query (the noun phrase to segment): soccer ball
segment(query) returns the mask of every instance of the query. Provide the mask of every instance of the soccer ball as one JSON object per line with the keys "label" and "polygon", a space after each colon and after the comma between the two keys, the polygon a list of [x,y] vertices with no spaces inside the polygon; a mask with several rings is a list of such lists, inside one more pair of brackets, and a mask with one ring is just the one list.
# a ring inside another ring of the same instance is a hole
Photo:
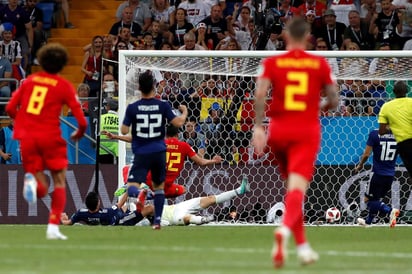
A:
{"label": "soccer ball", "polygon": [[328,209],[327,208],[326,215],[326,222],[331,223],[333,223],[339,221],[341,217],[341,213],[340,210],[335,207],[333,207]]}

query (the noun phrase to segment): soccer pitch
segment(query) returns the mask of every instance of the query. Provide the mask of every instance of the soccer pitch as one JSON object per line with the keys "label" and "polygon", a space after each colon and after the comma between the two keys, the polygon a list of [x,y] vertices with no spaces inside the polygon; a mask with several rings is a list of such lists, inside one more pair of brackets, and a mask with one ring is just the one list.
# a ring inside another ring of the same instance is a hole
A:
{"label": "soccer pitch", "polygon": [[378,226],[366,229],[360,227],[342,226],[312,226],[305,228],[314,249],[320,253],[320,261],[316,264],[304,267],[298,265],[294,246],[291,240],[289,259],[282,270],[273,270],[270,255],[273,236],[273,226],[239,226],[233,225],[219,226],[164,227],[159,231],[154,231],[149,227],[125,227],[81,226],[61,227],[61,231],[70,238],[66,241],[51,241],[45,239],[46,225],[1,225],[0,230],[0,273],[37,273],[42,274],[55,273],[114,273],[199,273],[203,274],[232,273],[262,274],[267,273],[383,273],[412,273],[412,246],[411,227],[399,226],[393,229]]}

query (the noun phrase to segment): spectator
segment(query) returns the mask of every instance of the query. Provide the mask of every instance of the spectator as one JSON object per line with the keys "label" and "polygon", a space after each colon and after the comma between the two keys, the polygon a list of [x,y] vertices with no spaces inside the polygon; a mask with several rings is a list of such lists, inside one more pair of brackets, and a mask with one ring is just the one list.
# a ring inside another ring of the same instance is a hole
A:
{"label": "spectator", "polygon": [[[315,31],[316,31],[320,28],[319,21],[320,20],[316,20],[316,15],[314,11],[312,10],[308,10],[305,15],[305,19],[308,24],[309,22],[309,24],[311,28],[310,37],[308,41],[307,42],[307,49],[310,50],[315,48],[316,46],[316,41],[317,39],[315,35]],[[327,50],[327,49],[328,48],[324,49]],[[324,42],[323,38],[322,39]]]}
{"label": "spectator", "polygon": [[[33,44],[33,32],[32,23],[29,15],[22,6],[19,6],[17,0],[9,0],[9,3],[0,9],[0,21],[4,23],[7,22],[12,24],[15,28],[14,36],[13,38],[19,42],[21,47],[21,54],[24,60],[21,64],[25,72],[28,66],[29,56],[31,52],[31,48]],[[3,51],[4,55],[7,51]]]}
{"label": "spectator", "polygon": [[184,45],[184,38],[183,40],[184,35],[190,31],[194,28],[193,24],[189,23],[186,18],[187,14],[185,9],[179,8],[176,11],[176,22],[169,29],[169,43],[173,45],[174,49],[178,49],[180,47]]}
{"label": "spectator", "polygon": [[[224,61],[225,71],[230,74],[237,74],[241,72],[242,68],[242,60],[239,58],[227,57],[223,59]],[[241,50],[241,48],[235,38],[231,38],[229,35],[228,37],[224,39],[219,42],[216,48],[216,50],[228,50],[232,51],[236,50]],[[222,61],[220,60],[215,60],[218,61]]]}
{"label": "spectator", "polygon": [[[240,8],[240,4],[238,3],[237,2],[234,6],[234,11],[232,17],[233,15],[234,22],[233,22],[240,30],[245,31],[248,29],[248,25],[249,21],[252,17],[251,16],[251,11],[249,7],[247,6],[243,6]],[[240,9],[240,13],[239,10],[239,8]]]}
{"label": "spectator", "polygon": [[408,39],[404,45],[403,50],[412,50],[412,39],[409,39],[409,41]]}
{"label": "spectator", "polygon": [[225,114],[219,103],[215,102],[211,106],[208,111],[209,114],[201,126],[202,131],[205,135],[206,139],[206,158],[210,159],[214,155],[220,155],[225,161],[225,163],[230,163],[233,159],[231,153],[231,149],[233,144],[233,140],[229,136],[232,130],[232,127],[229,123],[228,119],[226,119]]}
{"label": "spectator", "polygon": [[[0,78],[11,78],[12,76],[12,66],[10,62],[7,58],[3,56],[3,47],[0,47]],[[8,81],[0,81],[0,97],[10,97],[11,95],[11,91],[10,82]],[[2,104],[0,113],[2,113],[4,109],[3,105]]]}
{"label": "spectator", "polygon": [[250,18],[248,24],[247,28],[244,30],[242,30],[234,24],[234,18],[228,15],[227,19],[231,21],[229,22],[228,23],[228,31],[231,37],[235,37],[238,42],[241,48],[241,50],[255,50],[256,46],[256,43],[259,35],[258,34],[255,30],[256,30],[255,22],[253,18]]}
{"label": "spectator", "polygon": [[[81,108],[83,112],[84,116],[89,116],[89,98],[90,88],[87,84],[83,83],[82,83],[78,85],[77,90],[77,95],[78,99],[80,102]],[[71,111],[69,111],[68,115],[70,116],[72,115]]]}
{"label": "spectator", "polygon": [[219,42],[223,39],[228,36],[227,26],[228,22],[222,16],[222,9],[220,5],[214,5],[211,10],[211,14],[201,21],[201,22],[206,24],[207,29],[205,38],[209,49],[216,49]]}
{"label": "spectator", "polygon": [[344,32],[346,28],[346,25],[340,22],[337,22],[335,12],[334,10],[328,9],[324,14],[325,25],[320,28],[319,30],[315,31],[315,36],[318,38],[323,38],[327,43],[329,50],[339,50],[343,49],[343,44]]}
{"label": "spectator", "polygon": [[111,28],[109,32],[111,39],[115,39],[119,34],[120,30],[123,28],[129,28],[130,30],[130,41],[133,42],[141,38],[142,38],[142,30],[141,26],[137,23],[133,21],[133,12],[132,7],[128,6],[123,9],[121,19],[120,21],[114,23]]}
{"label": "spectator", "polygon": [[148,31],[152,21],[152,15],[150,10],[148,6],[144,3],[138,0],[128,0],[120,4],[116,12],[116,18],[118,18],[118,21],[122,20],[122,13],[124,8],[126,7],[130,7],[133,11],[133,15],[132,19],[133,21],[138,23],[142,29],[142,33]]}
{"label": "spectator", "polygon": [[381,5],[379,0],[379,2],[375,0],[363,0],[361,5],[360,12],[361,21],[365,23],[370,24],[373,16],[379,10],[381,10]]}
{"label": "spectator", "polygon": [[183,132],[179,133],[179,139],[189,144],[194,150],[201,158],[204,158],[206,150],[205,137],[200,131],[200,128],[198,128],[197,119],[193,117],[191,117],[186,121],[185,125],[185,129]]}
{"label": "spectator", "polygon": [[11,119],[9,125],[5,126],[0,129],[0,155],[1,159],[0,163],[3,164],[21,164],[21,157],[20,153],[19,142],[11,136],[13,136],[13,127],[14,121],[15,120]]}
{"label": "spectator", "polygon": [[[327,58],[327,60],[335,76],[339,74],[339,65],[337,60],[334,56],[334,58]],[[322,38],[318,38],[317,40],[316,38],[316,43],[315,50],[325,51],[329,49],[328,48],[326,42]]]}
{"label": "spectator", "polygon": [[402,23],[402,32],[398,34],[401,38],[402,43],[401,44],[401,50],[403,47],[404,43],[408,40],[412,38],[412,1],[410,0],[393,0],[392,5],[401,12],[402,16],[400,16],[400,19]]}
{"label": "spectator", "polygon": [[153,20],[157,21],[160,25],[160,31],[163,32],[167,31],[171,25],[172,26],[175,22],[175,8],[174,6],[170,6],[170,4],[168,0],[154,0],[153,5],[151,9]]}
{"label": "spectator", "polygon": [[118,97],[118,83],[115,79],[113,74],[109,73],[105,73],[103,77],[102,89],[105,93],[105,97],[109,98],[114,97]]}
{"label": "spectator", "polygon": [[[280,18],[279,19],[282,24],[285,24],[295,15],[299,16],[300,15],[300,11],[295,7],[293,7],[291,3],[293,1],[289,0],[281,0],[283,1],[279,1],[278,9],[281,14]],[[306,11],[305,15],[307,13]]]}
{"label": "spectator", "polygon": [[35,64],[33,65],[38,65],[38,62],[35,57],[38,49],[47,42],[46,34],[43,28],[43,14],[42,10],[36,7],[38,0],[26,0],[25,3],[24,8],[29,15],[30,15],[30,19],[32,24],[33,32],[33,44],[31,50],[31,58],[30,63]]}
{"label": "spectator", "polygon": [[368,23],[361,21],[359,11],[353,10],[348,13],[349,24],[346,28],[344,32],[344,39],[343,46],[346,50],[348,47],[348,45],[351,41],[359,45],[360,50],[371,50],[375,49],[375,44],[374,37],[369,32],[369,28]]}
{"label": "spectator", "polygon": [[57,10],[62,10],[64,18],[64,27],[70,29],[72,29],[76,27],[70,22],[69,18],[70,12],[68,0],[39,0],[39,2],[52,2],[56,3],[57,7]]}
{"label": "spectator", "polygon": [[202,1],[204,0],[186,0],[188,1],[181,2],[178,7],[183,9],[186,10],[187,14],[187,18],[188,22],[195,26],[204,19],[210,14],[210,10],[206,4]]}
{"label": "spectator", "polygon": [[103,39],[101,36],[95,36],[92,40],[92,45],[90,51],[85,52],[82,65],[82,71],[85,75],[83,82],[88,84],[90,88],[90,97],[97,97],[97,93],[100,92],[101,86],[101,79],[103,71],[102,70],[102,61]]}
{"label": "spectator", "polygon": [[133,42],[131,40],[131,36],[130,29],[128,28],[124,28],[124,27],[119,30],[118,38],[117,36],[117,41],[121,41],[120,40],[126,43],[128,51],[129,50],[133,50],[142,40],[140,39]]}
{"label": "spectator", "polygon": [[401,20],[398,18],[402,17],[402,12],[392,9],[391,0],[382,0],[381,3],[382,11],[373,15],[370,23],[369,32],[374,35],[375,38],[378,45],[381,43],[387,43],[390,45],[390,49],[395,50],[401,49],[402,41],[398,34],[402,32],[402,28],[403,26]]}
{"label": "spectator", "polygon": [[189,32],[185,34],[183,38],[184,42],[184,45],[179,48],[178,50],[206,50],[206,49],[196,43],[196,38],[194,33],[193,32]]}
{"label": "spectator", "polygon": [[119,50],[127,50],[128,48],[128,43],[122,40],[118,40],[114,47],[112,59],[110,59],[114,62],[110,62],[108,71],[113,74],[115,80],[118,81],[118,66]]}
{"label": "spectator", "polygon": [[344,23],[346,27],[347,26],[349,25],[349,19],[348,21],[349,12],[353,10],[359,11],[360,9],[361,0],[329,0],[328,3],[328,7],[329,5],[330,9],[334,10],[337,16],[337,21]]}
{"label": "spectator", "polygon": [[154,47],[155,42],[154,42],[152,34],[149,32],[145,32],[143,36],[143,50],[155,50],[155,45]]}
{"label": "spectator", "polygon": [[307,0],[296,8],[300,11],[300,14],[297,14],[303,17],[307,12],[308,10],[312,10],[315,12],[316,16],[316,18],[322,18],[326,9],[327,9],[326,5],[323,2],[314,0]]}
{"label": "spectator", "polygon": [[155,20],[154,20],[151,25],[151,29],[150,33],[151,33],[155,49],[158,50],[160,50],[162,45],[164,41],[164,31],[162,30],[161,29],[159,21]]}
{"label": "spectator", "polygon": [[[222,97],[222,95],[221,91],[217,88],[216,83],[217,78],[215,77],[213,77],[206,80],[205,80],[201,83],[199,88],[197,92],[199,96],[199,97],[206,98],[211,98]],[[219,104],[215,106],[217,107]]]}
{"label": "spectator", "polygon": [[168,43],[170,42],[165,41],[161,44],[160,49],[161,50],[173,50],[173,48],[172,44]]}
{"label": "spectator", "polygon": [[101,141],[101,145],[110,151],[110,153],[101,147],[99,150],[99,157],[98,162],[104,164],[116,164],[118,161],[118,144],[117,140],[110,139],[106,134],[106,132],[110,132],[111,134],[118,135],[119,131],[119,124],[118,105],[118,101],[112,98],[106,98],[104,104],[106,113],[102,115],[100,121]]}
{"label": "spectator", "polygon": [[8,59],[12,65],[12,77],[19,81],[25,77],[25,70],[21,67],[22,62],[21,45],[19,41],[13,39],[14,37],[15,29],[13,24],[7,22],[2,24],[3,27],[3,31],[1,35],[3,39],[0,43],[0,47],[2,47],[2,55]]}
{"label": "spectator", "polygon": [[196,44],[206,49],[208,49],[207,43],[206,40],[206,24],[202,22],[201,22],[197,25],[195,35],[196,33]]}
{"label": "spectator", "polygon": [[206,10],[210,11],[213,6],[216,5],[220,5],[222,9],[222,11],[225,10],[226,6],[226,0],[203,0],[203,1],[205,5],[208,9]]}

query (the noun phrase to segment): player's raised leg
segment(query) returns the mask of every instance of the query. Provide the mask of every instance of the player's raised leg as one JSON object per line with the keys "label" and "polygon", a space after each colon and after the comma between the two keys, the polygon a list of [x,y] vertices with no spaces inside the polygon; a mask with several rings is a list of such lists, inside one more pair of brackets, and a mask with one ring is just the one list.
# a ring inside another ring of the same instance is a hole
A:
{"label": "player's raised leg", "polygon": [[33,174],[31,173],[26,173],[24,178],[23,195],[24,199],[29,203],[35,203],[37,200],[37,182]]}
{"label": "player's raised leg", "polygon": [[247,175],[243,175],[242,177],[241,184],[238,188],[218,194],[213,196],[203,197],[200,200],[200,207],[204,209],[212,205],[222,203],[230,200],[237,196],[242,195],[250,191],[250,185],[248,181]]}

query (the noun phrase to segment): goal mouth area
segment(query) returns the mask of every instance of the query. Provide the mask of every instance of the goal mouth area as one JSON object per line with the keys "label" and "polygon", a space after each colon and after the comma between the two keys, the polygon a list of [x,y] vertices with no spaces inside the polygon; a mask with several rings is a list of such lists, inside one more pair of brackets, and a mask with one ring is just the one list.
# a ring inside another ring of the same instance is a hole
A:
{"label": "goal mouth area", "polygon": [[[363,152],[369,130],[376,128],[379,109],[387,101],[394,97],[393,90],[394,83],[398,80],[406,80],[410,89],[412,85],[412,52],[402,51],[308,51],[309,53],[326,57],[330,64],[340,90],[340,103],[338,108],[322,115],[321,119],[322,133],[322,141],[316,164],[316,171],[308,193],[308,199],[305,203],[305,212],[314,211],[312,215],[306,213],[310,223],[317,220],[318,212],[324,218],[324,211],[332,205],[336,205],[343,214],[345,207],[353,201],[357,201],[362,211],[365,211],[366,205],[363,201],[364,192],[371,177],[370,167],[372,157],[368,160],[364,172],[354,175],[353,169]],[[224,111],[232,113],[230,97],[217,98],[212,95],[204,98],[197,97],[196,102],[188,95],[211,82],[220,86],[223,96],[237,96],[233,83],[239,84],[241,96],[235,109],[240,113],[239,123],[241,133],[249,133],[253,127],[254,118],[253,113],[254,92],[260,63],[264,58],[284,54],[285,51],[150,51],[121,50],[119,56],[119,116],[122,121],[127,104],[137,99],[139,74],[143,71],[148,70],[160,72],[168,84],[168,92],[158,93],[159,97],[170,102],[174,105],[183,103],[200,111],[195,115],[200,125],[214,102],[218,102]],[[177,182],[185,185],[187,192],[177,200],[192,198],[196,195],[211,195],[236,188],[239,184],[236,178],[242,173],[253,175],[254,188],[249,196],[236,199],[235,203],[239,210],[252,207],[259,201],[266,212],[278,201],[282,201],[285,188],[282,180],[278,179],[278,170],[269,164],[270,159],[263,157],[257,158],[249,145],[250,138],[243,138],[240,143],[235,143],[234,150],[228,150],[228,142],[240,139],[239,135],[224,137],[225,145],[212,145],[223,154],[240,158],[239,163],[205,167],[201,168],[194,164],[188,163]],[[399,162],[390,198],[398,208],[412,208],[411,185],[406,183],[408,177],[405,168]],[[130,147],[119,142],[119,183],[122,184],[121,169],[125,163],[130,163]],[[238,70],[230,71],[230,59],[241,64]],[[351,223],[346,218],[341,223]],[[232,89],[230,94],[228,87]]]}

